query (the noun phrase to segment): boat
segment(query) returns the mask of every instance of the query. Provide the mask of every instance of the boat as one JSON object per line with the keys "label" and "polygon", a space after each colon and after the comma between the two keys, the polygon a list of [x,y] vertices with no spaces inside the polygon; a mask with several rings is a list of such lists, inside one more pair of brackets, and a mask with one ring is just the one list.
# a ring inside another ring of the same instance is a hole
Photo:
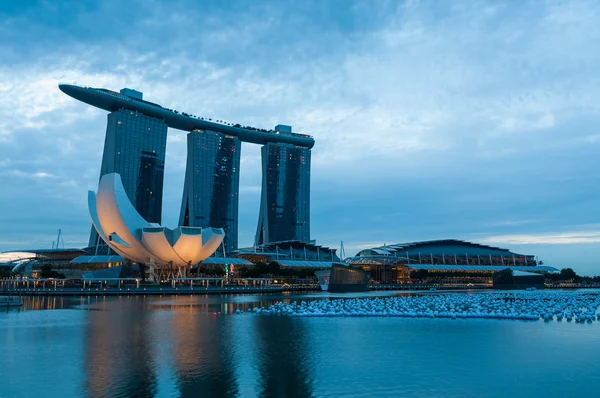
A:
{"label": "boat", "polygon": [[325,270],[321,271],[316,271],[315,274],[322,291],[328,291],[329,283],[331,272],[331,270]]}

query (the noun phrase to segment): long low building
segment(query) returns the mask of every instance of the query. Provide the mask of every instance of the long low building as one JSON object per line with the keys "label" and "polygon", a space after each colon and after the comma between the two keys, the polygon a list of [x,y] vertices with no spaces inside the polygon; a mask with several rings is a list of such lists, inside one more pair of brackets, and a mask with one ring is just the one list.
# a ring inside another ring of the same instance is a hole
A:
{"label": "long low building", "polygon": [[335,249],[311,243],[294,240],[267,243],[249,248],[241,248],[234,254],[238,257],[243,258],[254,263],[262,262],[266,263],[274,261],[283,266],[298,267],[307,267],[328,268],[335,263],[342,263]]}
{"label": "long low building", "polygon": [[506,249],[458,240],[450,239],[415,242],[388,245],[362,250],[353,257],[346,259],[349,264],[362,269],[371,273],[371,278],[380,283],[402,283],[410,278],[411,272],[417,270],[425,270],[433,275],[437,274],[462,273],[476,273],[487,274],[497,272],[509,268],[515,271],[522,271],[544,273],[558,272],[552,267],[540,265],[535,256],[516,253]]}

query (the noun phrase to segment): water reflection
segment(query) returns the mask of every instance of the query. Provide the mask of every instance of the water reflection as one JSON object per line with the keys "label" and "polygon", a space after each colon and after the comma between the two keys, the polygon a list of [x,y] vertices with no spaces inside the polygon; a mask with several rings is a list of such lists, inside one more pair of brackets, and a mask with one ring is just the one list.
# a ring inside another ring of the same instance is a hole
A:
{"label": "water reflection", "polygon": [[[66,308],[58,311],[11,311],[0,313],[0,396],[88,397],[255,397],[420,396],[555,397],[572,396],[572,386],[577,385],[579,395],[596,396],[600,375],[596,365],[600,355],[599,324],[524,322],[493,320],[446,320],[390,318],[297,318],[251,315],[225,315],[282,300],[308,300],[312,297],[256,296],[231,296],[87,298],[27,298],[25,307],[29,309]],[[554,383],[565,379],[570,383]]]}
{"label": "water reflection", "polygon": [[150,338],[152,329],[151,314],[147,309],[146,300],[142,299],[122,300],[118,310],[114,310],[105,306],[98,310],[86,312],[88,319],[85,329],[85,349],[83,363],[85,367],[86,375],[85,388],[90,397],[108,396],[113,397],[154,397],[156,390],[156,376],[154,372],[154,357]]}
{"label": "water reflection", "polygon": [[39,297],[34,296],[30,297],[22,297],[23,309],[28,310],[36,310],[57,309],[61,309],[70,308],[72,300],[61,297],[52,296],[48,297]]}
{"label": "water reflection", "polygon": [[235,357],[232,350],[233,344],[231,340],[231,324],[223,320],[208,316],[194,308],[186,307],[176,308],[172,323],[172,338],[174,362],[178,388],[181,396],[226,397],[237,396],[238,389],[234,371],[234,365]]}
{"label": "water reflection", "polygon": [[311,365],[310,367],[312,347],[309,341],[307,341],[306,324],[302,320],[285,317],[263,316],[256,318],[256,341],[260,367],[260,397],[308,397],[313,395],[312,386],[312,379],[310,375]]}
{"label": "water reflection", "polygon": [[[98,300],[91,302],[86,311],[84,366],[86,375],[85,388],[89,396],[129,397],[133,396],[144,397],[157,396],[159,391],[170,391],[177,396],[232,397],[242,394],[240,383],[244,383],[244,391],[252,396],[277,397],[305,397],[313,395],[309,363],[312,348],[307,340],[305,325],[298,319],[248,315],[225,316],[239,310],[246,311],[255,306],[268,305],[273,301],[236,302],[229,298],[207,297],[199,303],[197,298],[129,298]],[[173,378],[157,376],[157,373],[171,373]]]}

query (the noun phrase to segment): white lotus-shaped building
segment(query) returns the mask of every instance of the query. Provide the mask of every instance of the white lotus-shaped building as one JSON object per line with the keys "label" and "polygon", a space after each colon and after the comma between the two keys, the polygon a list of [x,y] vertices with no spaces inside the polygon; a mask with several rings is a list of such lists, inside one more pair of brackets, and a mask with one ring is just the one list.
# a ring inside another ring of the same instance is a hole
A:
{"label": "white lotus-shaped building", "polygon": [[102,175],[97,192],[89,191],[88,196],[88,205],[93,224],[97,232],[110,248],[124,257],[132,261],[144,264],[167,265],[183,266],[196,264],[207,258],[217,250],[225,236],[223,229],[217,228],[179,227],[173,230],[161,226],[157,224],[148,223],[136,210],[128,198],[122,183],[120,175],[116,173]]}

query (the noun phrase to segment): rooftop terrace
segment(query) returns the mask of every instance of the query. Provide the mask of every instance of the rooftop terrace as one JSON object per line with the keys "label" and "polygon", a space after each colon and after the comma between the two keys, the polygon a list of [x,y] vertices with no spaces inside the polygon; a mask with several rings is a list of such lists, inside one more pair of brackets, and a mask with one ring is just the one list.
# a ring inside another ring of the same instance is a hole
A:
{"label": "rooftop terrace", "polygon": [[[241,141],[265,145],[270,142],[291,144],[310,148],[314,147],[314,139],[308,135],[292,133],[290,128],[282,128],[267,130],[237,123],[233,123],[218,119],[206,118],[164,107],[155,103],[143,100],[140,93],[129,89],[121,90],[125,93],[119,93],[108,89],[88,87],[69,84],[59,84],[60,91],[80,101],[111,112],[121,109],[126,109],[142,113],[149,116],[164,120],[169,127],[186,131],[207,130],[219,132],[238,137]],[[125,95],[129,92],[136,92],[135,96]]]}

